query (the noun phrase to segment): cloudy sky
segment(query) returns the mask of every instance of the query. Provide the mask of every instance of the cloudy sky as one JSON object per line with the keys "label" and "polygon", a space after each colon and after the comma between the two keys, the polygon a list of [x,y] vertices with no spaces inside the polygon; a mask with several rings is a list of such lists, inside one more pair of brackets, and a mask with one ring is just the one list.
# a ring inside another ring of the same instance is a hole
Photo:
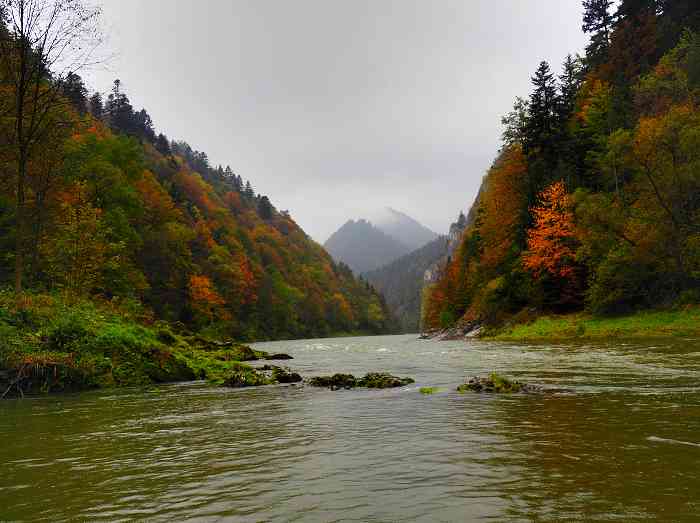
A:
{"label": "cloudy sky", "polygon": [[92,89],[107,91],[114,77],[120,78],[134,106],[147,108],[158,130],[208,153],[213,164],[228,164],[281,209],[288,209],[309,234],[321,243],[344,222],[388,205],[405,212],[442,234],[461,209],[468,209],[500,143],[500,116],[509,111],[515,97],[529,95],[529,78],[541,59],[559,66],[567,53],[581,52],[587,40],[580,30],[580,0],[102,0],[107,49],[113,56],[105,65],[85,75]]}

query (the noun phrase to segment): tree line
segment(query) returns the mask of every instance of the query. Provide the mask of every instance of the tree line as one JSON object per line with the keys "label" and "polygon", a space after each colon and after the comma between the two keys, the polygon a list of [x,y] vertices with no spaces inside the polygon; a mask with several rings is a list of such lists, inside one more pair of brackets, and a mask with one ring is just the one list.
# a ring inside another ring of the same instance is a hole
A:
{"label": "tree line", "polygon": [[95,51],[101,40],[99,29],[100,10],[76,0],[0,0],[0,285],[12,285],[19,306],[45,293],[61,293],[77,299],[89,299],[137,310],[144,321],[164,320],[213,335],[250,339],[324,336],[342,332],[388,332],[394,325],[383,299],[366,281],[357,279],[346,266],[334,263],[327,253],[307,236],[286,211],[280,211],[230,167],[212,166],[206,154],[156,131],[147,110],[133,108],[122,82],[116,79],[109,94],[89,93],[78,72],[95,59]]}
{"label": "tree line", "polygon": [[532,76],[532,91],[527,98],[517,98],[512,111],[503,117],[503,143],[474,204],[477,218],[465,233],[458,251],[444,264],[439,282],[427,289],[423,317],[425,328],[447,327],[458,321],[484,321],[496,324],[542,312],[588,311],[600,314],[616,314],[646,308],[700,303],[700,35],[700,5],[690,0],[624,0],[614,9],[612,0],[585,0],[582,30],[591,36],[584,56],[568,56],[557,74],[547,62],[541,62]]}

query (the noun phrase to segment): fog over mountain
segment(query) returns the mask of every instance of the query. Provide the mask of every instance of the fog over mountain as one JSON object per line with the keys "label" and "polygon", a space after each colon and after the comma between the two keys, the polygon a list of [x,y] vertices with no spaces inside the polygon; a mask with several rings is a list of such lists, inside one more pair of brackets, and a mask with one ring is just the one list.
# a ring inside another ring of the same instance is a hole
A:
{"label": "fog over mountain", "polygon": [[423,246],[438,237],[436,233],[406,214],[389,207],[385,207],[376,213],[365,216],[365,218],[382,231],[412,249],[416,249]]}
{"label": "fog over mountain", "polygon": [[358,275],[385,265],[411,251],[411,248],[385,233],[366,220],[360,219],[356,220],[349,220],[328,239],[324,245],[327,250],[336,261],[345,263]]}

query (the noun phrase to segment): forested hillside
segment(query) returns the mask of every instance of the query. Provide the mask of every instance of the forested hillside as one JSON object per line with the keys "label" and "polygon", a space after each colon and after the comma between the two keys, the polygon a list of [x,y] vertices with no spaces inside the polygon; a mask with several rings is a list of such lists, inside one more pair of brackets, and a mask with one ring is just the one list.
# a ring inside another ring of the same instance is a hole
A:
{"label": "forested hillside", "polygon": [[421,299],[425,272],[447,253],[447,237],[442,236],[437,238],[418,249],[378,269],[368,272],[365,276],[369,282],[384,295],[391,311],[400,323],[402,332],[413,333],[418,332],[420,328],[420,319]]}
{"label": "forested hillside", "polygon": [[0,286],[12,286],[20,302],[38,293],[59,293],[75,300],[89,299],[134,311],[145,321],[166,320],[212,335],[246,339],[315,337],[344,332],[384,333],[393,327],[382,297],[366,283],[355,278],[347,266],[334,263],[324,249],[309,238],[286,211],[281,211],[229,167],[211,166],[206,154],[157,132],[146,110],[134,108],[118,79],[108,95],[90,94],[78,74],[51,69],[55,53],[81,31],[93,13],[69,12],[73,4],[63,2],[59,14],[72,21],[62,39],[42,39],[42,18],[21,27],[8,18],[0,27]]}
{"label": "forested hillside", "polygon": [[700,42],[700,4],[693,0],[623,0],[616,9],[610,0],[584,0],[583,29],[591,38],[584,57],[568,56],[559,74],[543,61],[533,74],[530,98],[517,100],[512,112],[504,117],[503,145],[486,178],[474,207],[477,221],[464,234],[460,247],[430,290],[423,314],[428,328],[446,327],[460,321],[498,324],[510,318],[525,319],[539,312],[589,311],[596,314],[613,314],[648,308],[700,303]]}

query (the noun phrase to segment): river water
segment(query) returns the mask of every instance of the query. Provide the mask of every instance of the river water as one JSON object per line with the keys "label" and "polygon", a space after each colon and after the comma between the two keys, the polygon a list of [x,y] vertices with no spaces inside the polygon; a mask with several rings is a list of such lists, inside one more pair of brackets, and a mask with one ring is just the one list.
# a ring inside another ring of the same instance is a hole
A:
{"label": "river water", "polygon": [[[194,383],[6,401],[0,403],[0,520],[63,520],[74,519],[180,521],[186,520],[277,521],[557,521],[698,521],[700,517],[700,340],[563,345],[420,341],[411,336],[376,337],[260,343],[257,348],[294,355],[290,366],[304,375],[381,370],[416,378],[416,385],[394,390],[332,391],[299,386],[279,386],[233,390]],[[528,382],[571,389],[571,393],[540,395],[494,395],[458,394],[454,390],[464,377],[498,371]],[[425,396],[418,391],[421,386],[440,386],[444,391]]]}

